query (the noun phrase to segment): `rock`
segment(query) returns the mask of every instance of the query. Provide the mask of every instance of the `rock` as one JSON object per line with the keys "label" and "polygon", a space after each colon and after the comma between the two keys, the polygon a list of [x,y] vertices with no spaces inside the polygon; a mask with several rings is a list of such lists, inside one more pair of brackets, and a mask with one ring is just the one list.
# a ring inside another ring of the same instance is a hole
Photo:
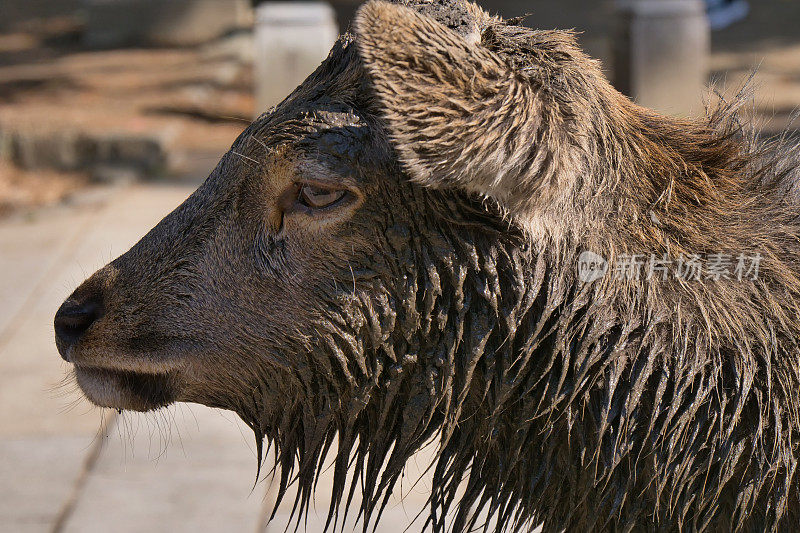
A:
{"label": "rock", "polygon": [[74,172],[88,172],[96,181],[109,182],[128,181],[137,177],[144,178],[158,177],[170,169],[176,161],[180,162],[180,154],[173,154],[169,147],[169,135],[90,134],[76,131],[65,131],[55,132],[5,131],[0,134],[0,157],[10,161],[20,168],[28,170],[43,169]]}
{"label": "rock", "polygon": [[250,25],[252,16],[248,0],[84,0],[87,19],[84,41],[86,45],[94,47],[114,47],[130,45],[163,46],[184,46],[201,44],[219,37],[237,28]]}

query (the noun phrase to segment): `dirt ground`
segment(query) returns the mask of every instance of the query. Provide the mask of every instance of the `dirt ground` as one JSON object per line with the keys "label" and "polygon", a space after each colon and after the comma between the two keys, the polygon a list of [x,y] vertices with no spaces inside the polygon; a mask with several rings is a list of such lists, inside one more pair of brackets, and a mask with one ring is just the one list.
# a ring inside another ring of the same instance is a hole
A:
{"label": "dirt ground", "polygon": [[32,209],[37,207],[53,205],[60,202],[77,192],[83,190],[89,184],[89,178],[83,173],[71,173],[48,170],[26,171],[0,160],[0,219],[22,209]]}
{"label": "dirt ground", "polygon": [[[251,63],[247,58],[248,34],[233,35],[198,48],[90,50],[80,47],[79,30],[70,19],[57,19],[28,25],[17,32],[0,34],[0,133],[11,132],[17,135],[42,135],[51,132],[68,131],[97,136],[125,134],[166,139],[168,150],[182,155],[175,160],[190,168],[196,159],[216,158],[228,148],[252,117],[254,110]],[[38,169],[17,169],[7,163],[0,166],[0,216],[17,208],[51,204],[71,195],[91,180],[89,176]],[[181,173],[180,165],[169,172]]]}

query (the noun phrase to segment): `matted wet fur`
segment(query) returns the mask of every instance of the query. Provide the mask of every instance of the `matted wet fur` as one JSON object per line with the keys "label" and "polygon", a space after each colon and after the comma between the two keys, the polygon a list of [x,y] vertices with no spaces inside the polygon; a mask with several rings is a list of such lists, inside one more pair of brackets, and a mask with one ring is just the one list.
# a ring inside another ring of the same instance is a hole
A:
{"label": "matted wet fur", "polygon": [[[145,410],[174,401],[192,401],[234,410],[254,429],[258,443],[271,442],[280,472],[279,501],[294,478],[298,486],[297,516],[307,510],[324,457],[335,443],[334,496],[328,522],[333,525],[357,489],[363,492],[361,511],[365,528],[375,523],[407,460],[428,440],[438,441],[427,527],[465,531],[491,515],[498,530],[586,531],[591,530],[790,531],[800,525],[797,465],[800,395],[798,149],[784,140],[760,142],[737,122],[735,104],[723,103],[702,122],[663,117],[634,105],[614,90],[569,33],[517,27],[465,2],[404,0],[396,4],[368,2],[318,70],[278,107],[263,115],[243,133],[204,185],[129,252],[85,282],[69,301],[102,300],[102,314],[72,345],[59,336],[59,348],[75,365],[79,384],[96,404]],[[589,249],[613,263],[627,255],[760,254],[763,258],[757,280],[624,279],[610,275],[586,284],[577,279],[578,255]],[[286,210],[307,180],[341,183],[349,201],[319,210]],[[147,389],[133,382],[159,376]]]}

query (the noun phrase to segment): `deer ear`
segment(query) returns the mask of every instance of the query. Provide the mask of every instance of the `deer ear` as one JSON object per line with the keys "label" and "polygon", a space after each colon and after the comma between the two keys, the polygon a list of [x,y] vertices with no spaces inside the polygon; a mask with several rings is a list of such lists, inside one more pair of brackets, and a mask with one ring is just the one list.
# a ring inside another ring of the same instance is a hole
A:
{"label": "deer ear", "polygon": [[457,188],[494,199],[512,213],[529,208],[534,191],[532,183],[527,183],[536,173],[534,167],[539,163],[535,147],[539,122],[537,110],[540,105],[531,84],[509,68],[499,56],[471,39],[462,36],[432,19],[403,6],[372,0],[359,9],[354,24],[357,46],[378,100],[378,106],[393,145],[414,182],[436,188]]}

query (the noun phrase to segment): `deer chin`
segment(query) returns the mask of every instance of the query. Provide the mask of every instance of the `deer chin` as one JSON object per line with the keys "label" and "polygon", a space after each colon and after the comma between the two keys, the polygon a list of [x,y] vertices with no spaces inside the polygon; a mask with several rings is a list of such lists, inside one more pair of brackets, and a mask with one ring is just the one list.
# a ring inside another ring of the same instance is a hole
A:
{"label": "deer chin", "polygon": [[130,410],[143,412],[153,410],[168,405],[176,400],[176,385],[173,373],[150,373],[127,370],[122,370],[76,365],[74,371],[77,383],[84,394],[92,403],[98,406],[124,410]]}

